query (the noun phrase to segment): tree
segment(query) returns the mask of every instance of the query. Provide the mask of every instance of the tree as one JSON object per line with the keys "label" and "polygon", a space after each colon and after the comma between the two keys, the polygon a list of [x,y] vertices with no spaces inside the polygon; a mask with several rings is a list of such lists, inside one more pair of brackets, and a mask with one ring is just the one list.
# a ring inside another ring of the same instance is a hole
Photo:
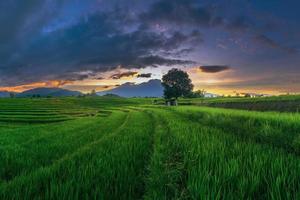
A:
{"label": "tree", "polygon": [[198,91],[192,92],[186,97],[191,98],[201,98],[205,97],[205,95],[206,91],[204,90],[196,90]]}
{"label": "tree", "polygon": [[247,92],[244,96],[244,97],[249,98],[252,96],[248,93]]}
{"label": "tree", "polygon": [[95,89],[93,89],[90,94],[90,96],[97,96]]}
{"label": "tree", "polygon": [[186,97],[191,94],[191,93],[193,89],[193,85],[187,73],[181,70],[177,69],[174,68],[174,69],[169,70],[167,74],[165,74],[162,78],[162,84],[164,88],[164,97],[167,99],[173,98],[177,99],[179,97]]}
{"label": "tree", "polygon": [[205,97],[206,91],[202,89],[203,90],[196,90],[198,91],[194,92],[195,96],[195,98],[201,98]]}
{"label": "tree", "polygon": [[11,92],[9,93],[10,97],[10,98],[14,98],[15,97],[15,93]]}

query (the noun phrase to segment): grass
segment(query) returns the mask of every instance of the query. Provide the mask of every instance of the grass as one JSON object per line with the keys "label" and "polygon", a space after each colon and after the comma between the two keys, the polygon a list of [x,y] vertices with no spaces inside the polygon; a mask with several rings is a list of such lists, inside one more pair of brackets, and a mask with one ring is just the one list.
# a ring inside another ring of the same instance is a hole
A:
{"label": "grass", "polygon": [[269,111],[292,112],[300,112],[300,95],[281,95],[283,96],[260,97],[253,98],[237,97],[226,97],[212,98],[184,99],[180,99],[179,103],[182,105],[195,105],[202,106],[217,107],[226,108],[241,109],[248,110],[265,111]]}
{"label": "grass", "polygon": [[[180,117],[165,113],[164,115],[168,118],[170,130],[183,146],[183,153],[184,167],[182,171],[186,174],[183,178],[186,186],[180,188],[187,188],[189,198],[196,199],[280,199],[299,199],[299,176],[298,172],[300,164],[298,156],[290,153],[282,148],[277,148],[271,141],[263,143],[258,143],[248,139],[252,137],[251,132],[241,138],[236,134],[234,129],[227,129],[217,128],[213,126],[203,126],[198,120],[184,119],[180,119],[180,125],[178,125]],[[192,108],[195,112],[199,108]],[[183,112],[182,107],[179,112]],[[190,113],[190,109],[185,112]]]}
{"label": "grass", "polygon": [[[21,196],[29,199],[37,197],[43,199],[45,194],[49,194],[48,198],[59,198],[63,196],[73,199],[92,198],[100,198],[104,199],[111,198],[121,198],[125,199],[138,198],[142,195],[144,189],[141,183],[146,164],[146,159],[149,154],[151,141],[150,139],[151,131],[148,126],[148,118],[142,113],[132,113],[127,115],[126,119],[121,126],[102,137],[95,140],[62,157],[51,164],[40,168],[30,173],[3,184],[3,189],[5,194],[2,198],[17,198]],[[143,121],[138,122],[139,117],[145,117]],[[127,126],[131,123],[136,126]]]}
{"label": "grass", "polygon": [[[37,99],[0,99],[0,164],[0,199],[300,199],[300,113],[260,112],[191,106],[168,107],[151,104],[152,99],[88,98]],[[65,119],[58,122],[52,121],[58,118]]]}

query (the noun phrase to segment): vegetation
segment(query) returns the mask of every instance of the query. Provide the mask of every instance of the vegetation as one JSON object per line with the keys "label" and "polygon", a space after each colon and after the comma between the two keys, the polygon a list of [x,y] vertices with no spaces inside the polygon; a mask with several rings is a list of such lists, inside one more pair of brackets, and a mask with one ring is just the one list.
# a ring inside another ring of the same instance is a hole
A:
{"label": "vegetation", "polygon": [[188,95],[185,97],[192,98],[204,98],[205,96],[206,91],[204,90],[196,90],[198,91],[194,91],[192,92]]}
{"label": "vegetation", "polygon": [[269,111],[292,112],[300,112],[300,95],[283,95],[281,96],[259,97],[254,98],[238,97],[230,97],[208,98],[200,98],[180,99],[178,104],[185,105],[192,105],[205,106],[216,107],[229,108],[249,110],[265,111]]}
{"label": "vegetation", "polygon": [[152,104],[153,99],[130,99],[109,97],[79,98],[0,99],[0,199],[300,199],[300,113],[260,112],[191,106],[168,107]]}

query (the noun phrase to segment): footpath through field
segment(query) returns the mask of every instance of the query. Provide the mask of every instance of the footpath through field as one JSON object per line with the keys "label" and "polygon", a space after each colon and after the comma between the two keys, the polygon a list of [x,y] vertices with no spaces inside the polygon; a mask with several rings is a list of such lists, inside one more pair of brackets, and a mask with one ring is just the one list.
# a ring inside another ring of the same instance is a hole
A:
{"label": "footpath through field", "polygon": [[[176,108],[166,108],[152,109],[164,119],[163,124],[168,127],[169,141],[164,143],[165,147],[173,143],[177,147],[172,153],[166,149],[160,155],[166,154],[174,158],[175,164],[167,165],[168,161],[162,156],[156,156],[157,166],[161,166],[161,170],[154,170],[149,179],[153,182],[148,193],[152,199],[190,199],[255,199],[259,198],[268,199],[280,198],[285,199],[299,199],[300,179],[300,161],[296,147],[292,147],[295,142],[286,147],[292,138],[296,139],[300,129],[299,119],[293,115],[280,115],[271,117],[264,113],[254,113],[234,111],[226,116],[226,110],[211,109],[195,107],[180,107]],[[165,171],[170,172],[169,176],[156,175]],[[286,131],[295,131],[293,135]],[[169,186],[174,190],[170,193]],[[280,140],[283,145],[278,145]],[[286,121],[287,117],[291,121]],[[168,182],[168,178],[173,181]],[[177,173],[172,174],[173,170]],[[152,186],[156,184],[157,188]],[[158,183],[167,183],[161,185]]]}

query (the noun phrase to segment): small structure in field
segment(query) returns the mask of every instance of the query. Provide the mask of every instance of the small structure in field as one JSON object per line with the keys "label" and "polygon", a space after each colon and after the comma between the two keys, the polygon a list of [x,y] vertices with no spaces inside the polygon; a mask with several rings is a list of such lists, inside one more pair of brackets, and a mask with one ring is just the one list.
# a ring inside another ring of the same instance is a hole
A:
{"label": "small structure in field", "polygon": [[252,98],[263,97],[267,97],[272,95],[265,94],[251,93],[243,93],[241,94],[245,96],[244,97]]}
{"label": "small structure in field", "polygon": [[171,99],[166,99],[165,102],[166,106],[177,106],[178,105],[177,100],[178,99],[173,98]]}
{"label": "small structure in field", "polygon": [[206,93],[205,91],[204,96],[204,98],[214,98],[219,97],[219,95],[211,93]]}

